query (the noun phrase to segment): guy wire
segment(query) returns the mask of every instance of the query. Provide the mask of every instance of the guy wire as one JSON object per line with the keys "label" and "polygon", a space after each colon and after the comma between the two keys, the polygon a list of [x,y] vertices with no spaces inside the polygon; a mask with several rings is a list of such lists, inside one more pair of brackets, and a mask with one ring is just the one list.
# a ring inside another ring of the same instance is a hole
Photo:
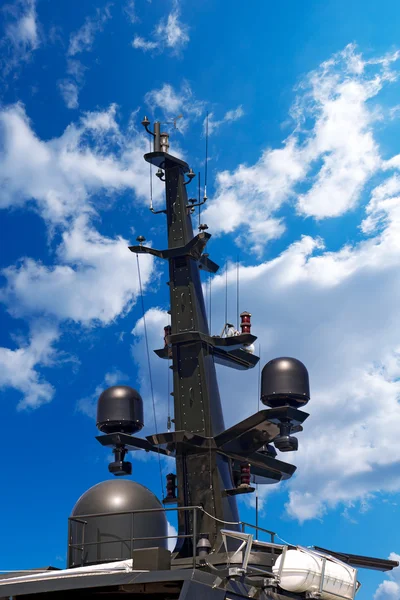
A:
{"label": "guy wire", "polygon": [[[149,163],[149,170],[150,188],[150,210],[153,210],[153,193],[152,174],[152,165],[153,164]],[[151,151],[151,140],[149,140],[150,148],[150,153]]]}
{"label": "guy wire", "polygon": [[[212,435],[211,428],[211,407],[209,402],[208,428],[209,446],[209,489],[211,490],[213,489],[212,472],[212,455],[210,439]],[[210,358],[210,349],[207,344],[207,363],[206,367],[207,377],[207,385],[208,391],[210,388],[210,364],[209,366]]]}
{"label": "guy wire", "polygon": [[198,176],[198,200],[199,208],[198,212],[199,222],[199,228],[201,224],[201,204],[200,200],[201,192],[201,174],[199,171]]}
{"label": "guy wire", "polygon": [[225,276],[225,324],[227,324],[228,320],[228,262],[226,263]]}
{"label": "guy wire", "polygon": [[206,121],[206,135],[205,156],[205,174],[204,195],[204,199],[207,199],[207,182],[208,162],[208,149],[209,123],[209,114],[207,110]]}
{"label": "guy wire", "polygon": [[260,411],[260,406],[261,386],[261,345],[259,342],[259,361],[258,365],[259,367],[258,372],[259,370],[258,385],[258,395],[257,406],[257,410]]}
{"label": "guy wire", "polygon": [[[150,389],[151,393],[152,400],[153,414],[155,429],[156,436],[158,436],[157,420],[156,415],[152,374],[149,349],[145,311],[141,277],[139,258],[138,254],[136,254],[137,261],[138,277],[141,300],[143,319],[145,338],[147,357],[149,376]],[[158,459],[160,479],[161,489],[161,498],[163,498],[164,492],[163,486],[162,471],[160,453],[160,449],[158,445]]]}
{"label": "guy wire", "polygon": [[240,319],[239,306],[239,253],[237,256],[237,273],[236,282],[237,308],[237,329],[239,332],[239,323]]}
{"label": "guy wire", "polygon": [[211,336],[212,334],[211,335],[212,318],[212,281],[211,272],[209,275],[209,332]]}
{"label": "guy wire", "polygon": [[170,359],[168,359],[167,362],[167,401],[168,407],[167,412],[168,410],[167,419],[167,428],[169,432],[170,430],[171,421],[170,404],[170,397],[171,399],[170,392]]}

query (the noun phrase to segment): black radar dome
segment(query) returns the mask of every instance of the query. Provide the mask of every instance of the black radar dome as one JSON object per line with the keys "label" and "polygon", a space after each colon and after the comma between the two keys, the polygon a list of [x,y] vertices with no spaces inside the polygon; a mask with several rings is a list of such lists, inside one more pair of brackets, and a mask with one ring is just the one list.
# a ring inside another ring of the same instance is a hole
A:
{"label": "black radar dome", "polygon": [[[70,521],[68,566],[73,567],[127,559],[132,557],[131,550],[135,549],[155,547],[167,548],[167,540],[162,538],[167,535],[167,520],[162,505],[154,494],[144,486],[130,480],[114,479],[102,482],[90,488],[79,498],[72,511]],[[136,512],[134,511],[150,510],[150,512]]]}
{"label": "black radar dome", "polygon": [[288,357],[280,357],[272,360],[267,363],[262,370],[261,391],[261,399],[264,404],[273,408],[280,406],[288,405],[296,408],[300,408],[308,402],[310,398],[309,378],[307,370],[303,363],[294,358]]}
{"label": "black radar dome", "polygon": [[139,393],[134,389],[128,386],[118,385],[120,386],[113,386],[103,391],[98,400],[97,409],[97,426],[99,430],[105,433],[111,433],[120,432],[132,434],[141,430],[144,424],[143,413],[143,401]]}

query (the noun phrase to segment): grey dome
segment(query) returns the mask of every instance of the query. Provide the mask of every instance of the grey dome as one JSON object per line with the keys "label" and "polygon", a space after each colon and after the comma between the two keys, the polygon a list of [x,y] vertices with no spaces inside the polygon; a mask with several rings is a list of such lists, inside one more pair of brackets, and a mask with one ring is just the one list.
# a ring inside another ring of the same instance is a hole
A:
{"label": "grey dome", "polygon": [[[167,548],[167,539],[158,539],[130,541],[131,536],[135,538],[167,536],[167,521],[164,511],[132,514],[114,514],[124,512],[148,509],[163,509],[162,505],[154,494],[150,490],[138,483],[130,480],[112,479],[100,483],[87,490],[77,501],[70,516],[80,518],[70,521],[69,541],[70,545],[68,561],[69,567],[93,564],[131,558],[131,549],[153,547],[157,546]],[[100,543],[109,541],[113,543]],[[84,548],[82,553],[82,544]]]}
{"label": "grey dome", "polygon": [[162,508],[162,505],[154,494],[146,487],[134,481],[125,479],[110,479],[95,485],[85,492],[77,501],[72,511],[71,516],[78,516],[78,515],[128,511],[143,509],[158,508]]}

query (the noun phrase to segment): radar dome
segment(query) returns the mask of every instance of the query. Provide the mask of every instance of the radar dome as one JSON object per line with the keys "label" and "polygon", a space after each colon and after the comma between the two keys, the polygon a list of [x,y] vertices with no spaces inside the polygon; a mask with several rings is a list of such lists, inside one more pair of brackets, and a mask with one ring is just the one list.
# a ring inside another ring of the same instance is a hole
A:
{"label": "radar dome", "polygon": [[[102,482],[92,487],[79,498],[72,511],[69,523],[69,539],[68,568],[129,559],[133,549],[156,547],[167,548],[167,540],[161,538],[167,535],[167,520],[162,505],[154,494],[147,488],[130,480],[113,479]],[[146,509],[152,512],[137,512]],[[161,509],[155,511],[150,509]]]}
{"label": "radar dome", "polygon": [[99,430],[105,433],[111,433],[120,432],[132,434],[142,429],[144,423],[143,414],[143,401],[139,393],[134,389],[128,386],[119,385],[111,387],[102,392],[98,400],[97,409],[97,426]]}
{"label": "radar dome", "polygon": [[273,408],[280,406],[288,405],[296,408],[300,408],[308,402],[310,398],[309,379],[308,372],[304,364],[295,358],[287,357],[280,357],[269,361],[264,367],[262,371],[261,390],[261,399],[264,404]]}

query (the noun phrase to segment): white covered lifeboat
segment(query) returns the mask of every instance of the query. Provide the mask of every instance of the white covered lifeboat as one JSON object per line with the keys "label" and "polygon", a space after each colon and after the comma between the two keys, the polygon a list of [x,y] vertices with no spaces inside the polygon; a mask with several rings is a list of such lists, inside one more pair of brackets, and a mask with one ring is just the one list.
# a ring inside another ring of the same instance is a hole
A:
{"label": "white covered lifeboat", "polygon": [[280,555],[273,567],[273,571],[278,580],[280,586],[283,590],[296,593],[306,593],[310,597],[317,597],[323,600],[353,600],[360,585],[357,581],[357,570],[333,557],[301,547],[290,549]]}

